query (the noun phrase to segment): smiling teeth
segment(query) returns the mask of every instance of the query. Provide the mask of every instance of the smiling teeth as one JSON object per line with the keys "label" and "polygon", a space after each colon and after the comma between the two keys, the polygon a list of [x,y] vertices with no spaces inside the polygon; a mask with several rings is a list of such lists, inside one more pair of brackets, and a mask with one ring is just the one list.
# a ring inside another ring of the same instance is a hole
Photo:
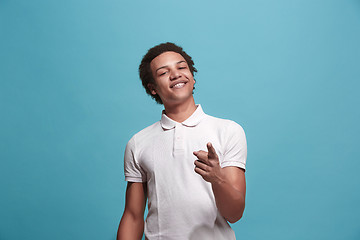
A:
{"label": "smiling teeth", "polygon": [[175,85],[174,84],[173,88],[180,88],[184,85],[186,84],[184,83],[179,83]]}

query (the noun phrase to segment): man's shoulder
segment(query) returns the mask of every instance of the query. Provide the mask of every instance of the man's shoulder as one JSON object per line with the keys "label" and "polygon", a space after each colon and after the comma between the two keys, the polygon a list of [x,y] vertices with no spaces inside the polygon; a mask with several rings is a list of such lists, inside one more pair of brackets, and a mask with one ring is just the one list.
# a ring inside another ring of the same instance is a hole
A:
{"label": "man's shoulder", "polygon": [[134,134],[130,140],[131,141],[135,141],[140,142],[145,140],[148,138],[153,137],[153,136],[158,134],[159,131],[160,133],[161,128],[160,121],[158,121]]}
{"label": "man's shoulder", "polygon": [[207,115],[207,122],[214,125],[215,126],[219,128],[234,129],[239,129],[243,130],[242,126],[238,123],[234,121],[233,120],[216,117],[209,115]]}

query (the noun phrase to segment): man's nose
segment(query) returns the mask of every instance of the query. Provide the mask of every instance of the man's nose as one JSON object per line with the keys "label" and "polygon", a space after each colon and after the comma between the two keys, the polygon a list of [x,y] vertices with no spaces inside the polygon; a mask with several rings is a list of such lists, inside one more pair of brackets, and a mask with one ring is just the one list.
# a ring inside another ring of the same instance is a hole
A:
{"label": "man's nose", "polygon": [[181,78],[181,74],[180,71],[179,71],[176,69],[175,69],[171,71],[170,79],[173,80],[175,80],[179,78],[180,76]]}

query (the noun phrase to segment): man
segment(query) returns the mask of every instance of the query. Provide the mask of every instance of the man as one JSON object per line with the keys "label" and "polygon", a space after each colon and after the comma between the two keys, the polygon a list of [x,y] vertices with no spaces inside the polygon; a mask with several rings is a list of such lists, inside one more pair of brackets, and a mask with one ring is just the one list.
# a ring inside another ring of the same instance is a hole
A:
{"label": "man", "polygon": [[[144,231],[146,239],[187,239],[206,240],[235,239],[235,235],[228,222],[233,223],[241,219],[245,205],[245,167],[247,152],[246,140],[244,132],[241,126],[232,121],[212,117],[204,113],[200,105],[196,105],[193,97],[195,68],[192,58],[184,52],[182,48],[172,43],[164,43],[151,48],[143,58],[139,68],[140,76],[143,85],[147,92],[159,103],[163,104],[165,109],[160,121],[144,129],[132,137],[126,146],[125,155],[125,180],[128,181],[125,209],[118,230],[118,240],[141,239]],[[147,199],[148,199],[148,215],[144,224],[144,212]]]}

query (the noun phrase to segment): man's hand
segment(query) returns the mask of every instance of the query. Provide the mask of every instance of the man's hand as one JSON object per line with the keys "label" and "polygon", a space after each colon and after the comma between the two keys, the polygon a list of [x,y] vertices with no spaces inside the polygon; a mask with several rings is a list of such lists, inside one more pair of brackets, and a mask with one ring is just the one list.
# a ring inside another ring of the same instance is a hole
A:
{"label": "man's hand", "polygon": [[195,151],[194,155],[199,159],[195,161],[195,172],[202,176],[204,180],[211,183],[217,207],[223,217],[229,222],[234,223],[241,218],[245,207],[245,197],[246,187],[244,170],[237,167],[230,167],[220,168],[219,159],[211,143],[207,144],[208,151]]}
{"label": "man's hand", "polygon": [[224,175],[220,166],[219,161],[218,155],[217,155],[215,150],[210,142],[207,145],[208,152],[202,150],[193,152],[193,153],[198,159],[194,162],[195,166],[195,172],[202,176],[203,179],[208,182],[213,183],[220,183],[224,181]]}

